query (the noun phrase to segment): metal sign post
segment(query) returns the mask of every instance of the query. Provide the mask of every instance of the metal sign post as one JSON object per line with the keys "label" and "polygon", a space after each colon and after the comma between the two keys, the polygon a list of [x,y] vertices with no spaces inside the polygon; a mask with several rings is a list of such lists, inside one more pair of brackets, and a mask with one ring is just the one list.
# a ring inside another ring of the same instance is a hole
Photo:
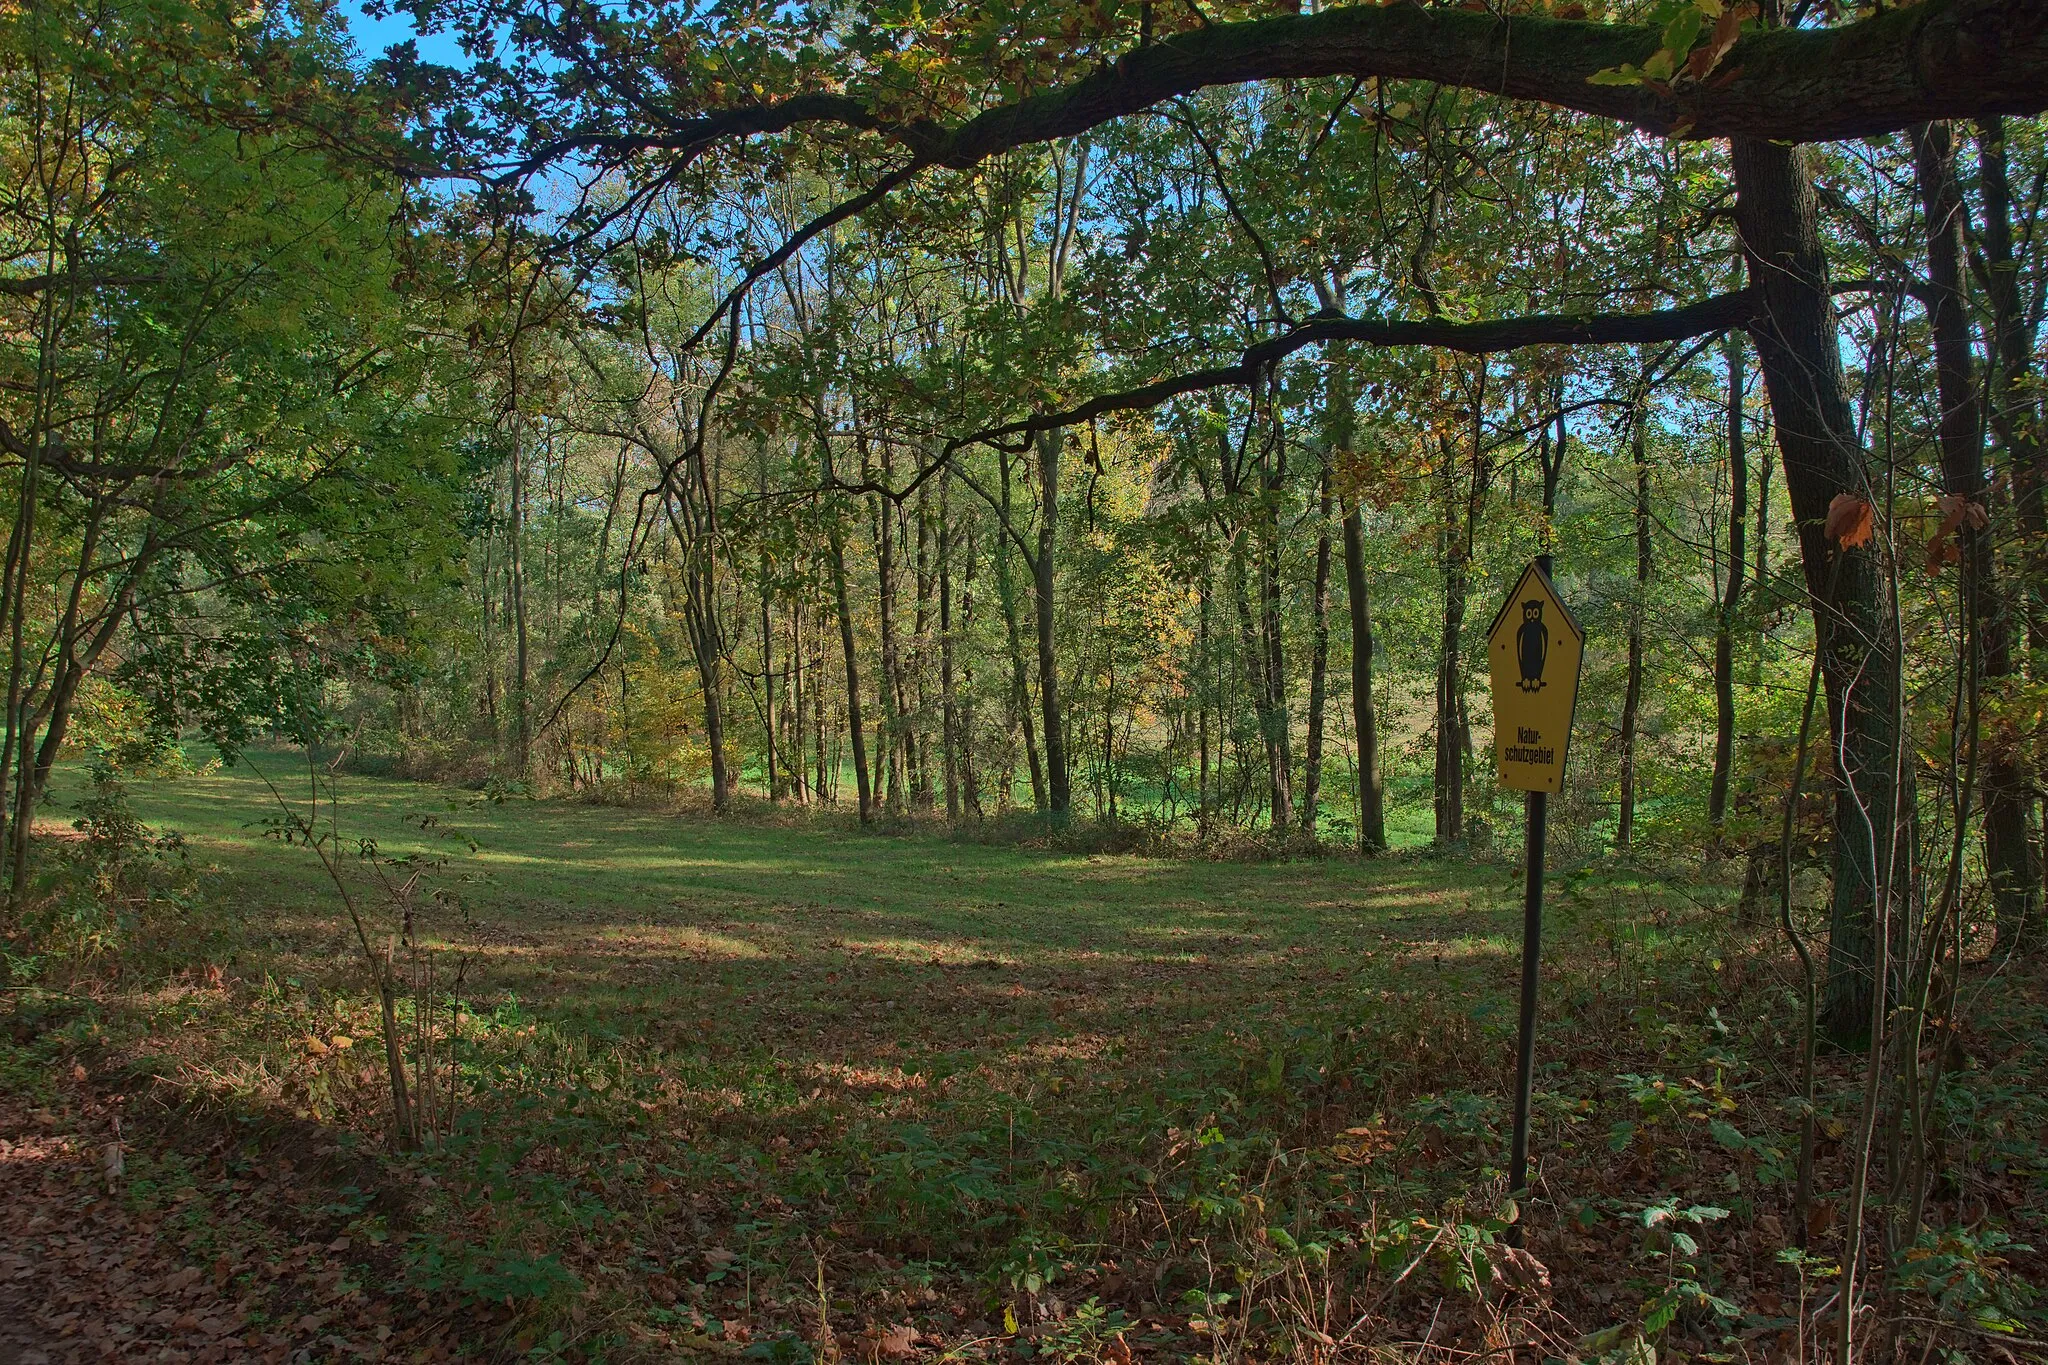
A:
{"label": "metal sign post", "polygon": [[[1549,555],[1529,565],[1497,614],[1487,637],[1499,783],[1526,793],[1524,922],[1515,1110],[1509,1176],[1510,1196],[1520,1204],[1527,1195],[1529,1130],[1539,978],[1548,794],[1561,790],[1583,655],[1584,633],[1549,581]],[[1518,1216],[1506,1231],[1510,1244],[1520,1246],[1525,1219]]]}

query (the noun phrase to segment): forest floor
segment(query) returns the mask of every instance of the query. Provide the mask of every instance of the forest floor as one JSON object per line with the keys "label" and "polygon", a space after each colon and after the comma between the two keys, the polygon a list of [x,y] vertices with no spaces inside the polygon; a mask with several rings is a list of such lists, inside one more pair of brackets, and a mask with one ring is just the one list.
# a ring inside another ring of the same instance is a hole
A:
{"label": "forest floor", "polygon": [[[754,1358],[774,1361],[1540,1359],[1779,1359],[1831,1292],[1858,1070],[1832,1058],[1822,1079],[1820,1173],[1807,1253],[1789,1253],[1797,971],[1771,931],[1736,924],[1719,880],[1599,860],[1553,878],[1535,1131],[1539,1184],[1522,1210],[1504,1200],[1520,925],[1518,871],[1486,858],[1172,861],[856,829],[843,820],[759,811],[736,817],[521,800],[343,776],[317,814],[380,951],[401,927],[368,859],[415,883],[399,1010],[409,1049],[431,1037],[429,1141],[394,1153],[377,1000],[361,946],[314,852],[279,839],[273,792],[248,767],[130,785],[133,814],[183,845],[151,857],[152,896],[73,938],[100,955],[15,961],[34,981],[0,993],[0,1359]],[[2048,979],[2035,963],[2001,970],[1970,1038],[1942,1201],[1956,1229],[1884,1283],[1967,1359],[2037,1339],[2048,1216]],[[304,796],[304,769],[258,755],[279,790]],[[86,922],[78,891],[55,888],[47,914]],[[53,828],[84,795],[75,775],[51,810]]]}

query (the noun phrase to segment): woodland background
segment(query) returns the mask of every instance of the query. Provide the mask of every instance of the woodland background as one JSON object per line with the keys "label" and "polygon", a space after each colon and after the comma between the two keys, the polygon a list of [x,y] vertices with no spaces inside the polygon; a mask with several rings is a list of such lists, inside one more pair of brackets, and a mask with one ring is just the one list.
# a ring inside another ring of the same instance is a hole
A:
{"label": "woodland background", "polygon": [[[1712,94],[1767,80],[1772,38],[1900,30],[1900,22],[1713,0],[1531,16],[1560,32],[1605,26],[1630,60],[1571,77],[1569,98],[1515,99],[1402,72],[1195,80],[1063,133],[993,133],[977,109],[1021,110],[1017,124],[1173,45],[1326,37],[1349,11],[1148,5],[621,8],[456,4],[408,11],[425,27],[388,52],[321,7],[36,0],[0,10],[0,489],[7,1081],[22,1212],[0,1269],[41,1285],[37,1240],[85,1208],[154,1257],[160,1226],[198,1195],[313,1208],[335,1277],[282,1278],[270,1232],[241,1231],[107,1340],[322,1353],[1915,1358],[2037,1354],[2042,1163],[2040,911],[2048,708],[2048,144],[2019,74],[1794,147],[1712,123]],[[1546,982],[1570,1064],[1538,1082],[1556,1163],[1526,1250],[1500,1172],[1520,800],[1496,786],[1483,661],[1491,612],[1538,553],[1588,635],[1567,790],[1550,806],[1567,935]],[[868,953],[1007,967],[1095,1018],[1047,1009],[1001,1062],[893,1012],[912,988],[819,925],[874,890]],[[842,1096],[774,1012],[831,998]],[[1616,125],[1602,101],[1702,100],[1701,123]],[[590,962],[578,922],[684,936]],[[1381,963],[1362,924],[1420,918]],[[223,1305],[157,1320],[162,1303],[213,1284]],[[1269,974],[1332,953],[1320,985]],[[1185,962],[1154,941],[1226,936]]]}

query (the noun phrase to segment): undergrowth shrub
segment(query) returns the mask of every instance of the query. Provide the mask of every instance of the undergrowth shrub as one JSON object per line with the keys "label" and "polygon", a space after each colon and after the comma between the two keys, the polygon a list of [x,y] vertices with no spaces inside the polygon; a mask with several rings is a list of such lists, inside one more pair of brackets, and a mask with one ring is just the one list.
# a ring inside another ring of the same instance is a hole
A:
{"label": "undergrowth shrub", "polygon": [[187,920],[199,907],[197,878],[184,837],[176,831],[152,829],[135,814],[115,753],[101,748],[92,757],[88,790],[77,806],[73,837],[44,841],[37,849],[43,858],[10,948],[10,975],[20,981],[60,962],[76,971],[93,965],[123,968],[142,964],[149,937],[142,931],[156,922]]}

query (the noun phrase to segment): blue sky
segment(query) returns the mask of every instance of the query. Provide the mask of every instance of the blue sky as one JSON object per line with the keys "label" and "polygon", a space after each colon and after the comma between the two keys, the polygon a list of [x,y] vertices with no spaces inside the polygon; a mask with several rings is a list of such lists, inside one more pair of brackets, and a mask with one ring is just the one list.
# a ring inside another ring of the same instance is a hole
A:
{"label": "blue sky", "polygon": [[342,9],[350,32],[365,59],[379,58],[390,45],[408,40],[417,40],[422,60],[453,66],[463,64],[460,49],[453,37],[445,33],[421,36],[415,32],[410,15],[401,12],[382,19],[373,18],[363,12],[361,0],[345,0]]}

